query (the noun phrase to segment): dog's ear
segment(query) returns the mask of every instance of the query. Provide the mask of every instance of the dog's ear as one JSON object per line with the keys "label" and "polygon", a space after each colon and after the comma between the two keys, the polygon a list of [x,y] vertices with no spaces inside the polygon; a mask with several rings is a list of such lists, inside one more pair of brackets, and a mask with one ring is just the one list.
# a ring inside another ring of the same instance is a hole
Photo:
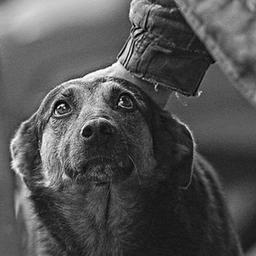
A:
{"label": "dog's ear", "polygon": [[19,174],[24,180],[24,181],[28,180],[32,177],[34,169],[39,166],[40,156],[38,148],[38,139],[36,121],[36,113],[31,118],[21,124],[14,137],[11,142],[10,148],[12,160],[12,167],[18,175]]}
{"label": "dog's ear", "polygon": [[154,150],[156,159],[158,164],[162,164],[165,168],[171,169],[172,178],[174,178],[176,184],[181,188],[185,189],[190,185],[192,177],[193,167],[194,146],[194,142],[193,137],[188,127],[177,119],[173,117],[167,112],[158,109],[158,120],[155,120],[153,136],[154,142]]}

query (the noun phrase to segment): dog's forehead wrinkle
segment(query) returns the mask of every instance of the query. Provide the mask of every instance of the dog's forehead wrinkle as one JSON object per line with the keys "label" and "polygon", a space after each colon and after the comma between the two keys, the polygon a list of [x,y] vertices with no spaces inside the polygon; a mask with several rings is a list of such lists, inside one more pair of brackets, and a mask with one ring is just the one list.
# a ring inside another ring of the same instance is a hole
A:
{"label": "dog's forehead wrinkle", "polygon": [[134,91],[122,84],[117,82],[118,81],[111,80],[107,80],[100,84],[99,83],[98,89],[99,93],[106,95],[110,94],[108,95],[117,94],[122,92],[126,92],[132,94],[133,96],[137,96],[136,95],[135,91]]}
{"label": "dog's forehead wrinkle", "polygon": [[[90,85],[83,82],[75,81],[76,80],[61,84],[56,87],[47,94],[43,100],[39,109],[41,109],[41,111],[47,107],[58,95],[69,96],[75,95],[84,94],[88,93],[90,90]],[[95,87],[96,87],[96,85],[92,86]]]}

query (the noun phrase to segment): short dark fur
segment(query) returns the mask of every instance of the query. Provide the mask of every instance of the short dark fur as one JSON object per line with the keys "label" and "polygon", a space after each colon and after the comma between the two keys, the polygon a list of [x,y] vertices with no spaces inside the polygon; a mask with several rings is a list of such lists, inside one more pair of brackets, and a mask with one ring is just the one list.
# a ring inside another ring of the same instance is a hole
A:
{"label": "short dark fur", "polygon": [[[58,87],[48,94],[37,112],[20,126],[12,142],[11,147],[14,168],[22,177],[30,193],[30,197],[38,225],[37,232],[41,240],[37,247],[47,255],[98,256],[140,256],[144,255],[183,256],[222,256],[241,255],[239,243],[233,230],[220,187],[213,170],[195,150],[192,136],[187,127],[168,113],[163,111],[134,85],[123,80],[111,78],[102,78],[89,83],[82,80],[74,80]],[[88,139],[91,130],[84,130],[92,120],[103,120],[112,130],[99,132],[94,139]],[[57,99],[67,101],[72,107],[72,113],[64,117],[54,117],[54,108]],[[133,103],[133,109],[116,107],[121,94],[129,95]],[[96,164],[89,168],[86,164],[96,155]],[[100,160],[106,157],[114,160],[108,165]],[[116,167],[121,160],[124,167]]]}

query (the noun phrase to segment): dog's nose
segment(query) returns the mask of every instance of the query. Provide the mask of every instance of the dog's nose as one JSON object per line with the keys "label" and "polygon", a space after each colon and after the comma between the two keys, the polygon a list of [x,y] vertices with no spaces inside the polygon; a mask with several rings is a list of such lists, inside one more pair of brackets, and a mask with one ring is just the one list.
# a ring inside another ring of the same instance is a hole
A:
{"label": "dog's nose", "polygon": [[86,122],[82,128],[80,133],[84,140],[89,141],[97,138],[100,139],[105,139],[110,137],[114,135],[116,131],[116,129],[112,123],[111,125],[111,122],[104,118],[98,118]]}

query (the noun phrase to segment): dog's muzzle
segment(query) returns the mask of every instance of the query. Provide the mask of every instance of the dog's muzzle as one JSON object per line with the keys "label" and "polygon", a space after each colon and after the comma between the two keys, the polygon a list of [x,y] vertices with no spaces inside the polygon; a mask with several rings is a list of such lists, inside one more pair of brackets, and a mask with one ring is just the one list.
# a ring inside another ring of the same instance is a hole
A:
{"label": "dog's muzzle", "polygon": [[118,183],[127,179],[135,168],[134,162],[128,152],[127,147],[122,141],[118,128],[110,118],[100,117],[94,117],[84,123],[78,134],[79,140],[75,145],[76,150],[72,150],[77,153],[71,155],[72,168],[64,170],[68,176],[77,180],[79,177],[87,182],[89,181],[98,185],[102,185],[112,183]]}
{"label": "dog's muzzle", "polygon": [[129,157],[118,160],[118,159],[113,160],[105,158],[101,157],[103,158],[98,158],[92,159],[86,162],[83,169],[81,174],[85,176],[87,180],[92,182],[98,185],[102,185],[110,183],[118,183],[123,181],[127,179],[130,175],[134,168],[133,163],[129,158]]}

